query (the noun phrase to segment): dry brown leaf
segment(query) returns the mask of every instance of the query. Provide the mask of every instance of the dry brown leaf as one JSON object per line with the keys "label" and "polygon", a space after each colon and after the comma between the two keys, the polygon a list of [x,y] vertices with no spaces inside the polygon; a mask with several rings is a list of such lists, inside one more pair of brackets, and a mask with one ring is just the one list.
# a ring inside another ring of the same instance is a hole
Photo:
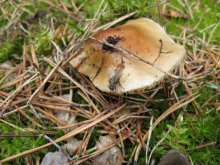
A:
{"label": "dry brown leaf", "polygon": [[[73,125],[77,124],[78,122],[76,120],[76,115],[65,112],[58,111],[54,111],[57,113],[54,115],[58,117],[56,118],[58,118],[62,121],[67,123],[66,126]],[[70,97],[69,99],[70,95],[69,94],[65,94],[61,96],[59,96],[63,99],[69,101]],[[65,129],[66,132],[68,132],[74,129],[76,127],[72,127]],[[61,107],[68,109],[70,107],[64,106]]]}
{"label": "dry brown leaf", "polygon": [[80,141],[76,140],[78,139],[72,138],[68,140],[66,144],[62,146],[62,150],[63,149],[68,152],[70,156],[74,156],[73,155],[81,145],[82,143],[82,141]]}
{"label": "dry brown leaf", "polygon": [[60,152],[53,152],[53,153],[51,152],[47,153],[43,159],[41,163],[41,165],[67,165],[68,163],[68,157],[63,153],[59,151]]}
{"label": "dry brown leaf", "polygon": [[[93,163],[95,165],[121,165],[123,160],[121,152],[119,148],[120,147],[115,146],[110,149],[106,151],[98,156],[94,158]],[[101,136],[100,135],[99,140],[96,144],[97,149],[99,150],[106,146],[107,146],[113,142],[113,138],[107,135],[108,136]]]}

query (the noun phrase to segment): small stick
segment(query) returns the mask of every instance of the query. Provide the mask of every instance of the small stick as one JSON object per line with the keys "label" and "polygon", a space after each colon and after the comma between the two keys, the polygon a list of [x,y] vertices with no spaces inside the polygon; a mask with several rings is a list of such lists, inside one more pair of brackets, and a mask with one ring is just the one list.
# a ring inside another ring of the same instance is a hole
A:
{"label": "small stick", "polygon": [[102,58],[101,64],[96,73],[93,79],[92,80],[93,82],[96,77],[97,77],[101,70],[105,60],[105,53]]}
{"label": "small stick", "polygon": [[51,143],[60,151],[67,156],[69,160],[72,160],[70,156],[60,147],[57,143],[48,136],[44,134],[43,137]]}
{"label": "small stick", "polygon": [[210,143],[203,144],[194,148],[195,149],[188,149],[186,150],[187,152],[193,150],[200,150],[206,147],[212,146],[217,144],[217,141],[212,141],[214,142],[208,142]]}
{"label": "small stick", "polygon": [[159,41],[161,45],[160,44],[160,48],[158,56],[154,61],[153,64],[157,61],[160,56],[161,52],[162,54],[163,45],[163,41],[160,39]]}
{"label": "small stick", "polygon": [[47,135],[43,135],[44,138],[54,145],[57,149],[62,150],[60,146],[48,136]]}
{"label": "small stick", "polygon": [[149,134],[146,146],[146,160],[145,161],[146,165],[150,164],[149,163],[150,159],[150,157],[148,161],[148,153],[150,141],[152,132],[153,118],[152,116],[150,122]]}
{"label": "small stick", "polygon": [[[40,117],[37,113],[32,104],[29,105],[29,106],[35,116],[38,118],[42,125],[44,125],[44,124]],[[45,129],[47,128],[43,126],[42,128]]]}

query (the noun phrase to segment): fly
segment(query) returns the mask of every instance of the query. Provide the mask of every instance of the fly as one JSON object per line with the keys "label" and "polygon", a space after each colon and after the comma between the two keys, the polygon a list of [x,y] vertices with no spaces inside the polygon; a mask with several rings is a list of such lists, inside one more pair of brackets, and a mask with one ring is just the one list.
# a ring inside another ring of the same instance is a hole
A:
{"label": "fly", "polygon": [[121,85],[120,84],[120,79],[122,75],[122,73],[124,69],[124,64],[122,60],[122,63],[115,69],[112,68],[112,67],[108,69],[109,81],[109,86],[108,86],[111,91],[114,91],[116,88],[117,84]]}

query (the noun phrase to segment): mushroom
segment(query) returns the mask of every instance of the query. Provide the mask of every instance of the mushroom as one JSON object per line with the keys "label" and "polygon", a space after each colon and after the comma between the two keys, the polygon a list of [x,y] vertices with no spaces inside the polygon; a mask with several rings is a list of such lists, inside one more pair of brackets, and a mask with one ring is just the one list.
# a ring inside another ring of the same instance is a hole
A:
{"label": "mushroom", "polygon": [[176,44],[160,25],[149,19],[145,18],[138,18],[140,19],[131,20],[123,25],[117,27],[99,31],[94,36],[89,39],[80,53],[70,61],[70,64],[81,73],[89,77],[93,84],[99,89],[104,92],[112,93],[116,94],[131,93],[145,89],[149,89],[153,87],[162,80],[163,80],[166,75],[171,75],[170,72],[179,64],[180,64],[185,54],[185,50],[183,46]]}

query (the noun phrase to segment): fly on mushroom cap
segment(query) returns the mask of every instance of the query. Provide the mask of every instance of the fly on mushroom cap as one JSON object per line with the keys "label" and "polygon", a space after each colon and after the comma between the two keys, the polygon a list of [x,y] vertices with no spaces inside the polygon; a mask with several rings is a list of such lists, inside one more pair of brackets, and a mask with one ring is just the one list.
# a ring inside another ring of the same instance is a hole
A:
{"label": "fly on mushroom cap", "polygon": [[78,56],[77,56],[70,62],[73,67],[78,69],[79,72],[89,77],[95,86],[102,91],[105,92],[117,94],[130,93],[147,88],[152,88],[166,76],[166,73],[171,72],[173,68],[181,62],[185,54],[185,50],[183,46],[177,44],[169,37],[161,26],[150,19],[144,18],[140,18],[138,19],[129,21],[123,25],[105,30],[100,31],[93,36],[85,45],[83,49]]}

